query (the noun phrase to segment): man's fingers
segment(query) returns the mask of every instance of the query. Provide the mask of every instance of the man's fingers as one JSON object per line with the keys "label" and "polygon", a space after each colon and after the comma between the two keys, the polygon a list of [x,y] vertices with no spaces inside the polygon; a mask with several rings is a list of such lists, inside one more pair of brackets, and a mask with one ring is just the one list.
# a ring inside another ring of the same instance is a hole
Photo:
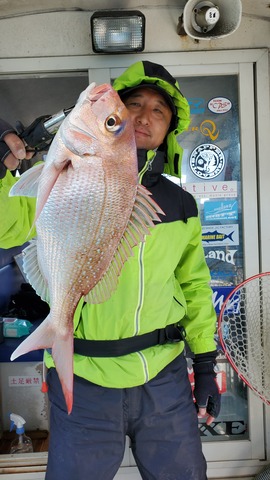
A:
{"label": "man's fingers", "polygon": [[21,160],[16,157],[11,153],[9,154],[8,154],[4,161],[4,164],[8,170],[12,171],[17,169],[18,168]]}
{"label": "man's fingers", "polygon": [[207,418],[206,423],[208,425],[210,425],[215,419],[215,417],[209,415]]}
{"label": "man's fingers", "polygon": [[215,420],[215,417],[212,416],[207,413],[207,411],[206,407],[199,407],[198,412],[197,414],[198,418],[203,418],[207,417],[206,420],[206,424],[209,425]]}
{"label": "man's fingers", "polygon": [[199,407],[198,412],[198,418],[203,418],[205,417],[207,412],[206,411],[206,407]]}
{"label": "man's fingers", "polygon": [[[24,159],[26,156],[26,150],[23,142],[16,134],[12,133],[8,133],[4,138],[5,143],[6,143],[14,157],[20,160]],[[8,168],[9,168],[7,164],[8,155],[6,160],[5,163]]]}

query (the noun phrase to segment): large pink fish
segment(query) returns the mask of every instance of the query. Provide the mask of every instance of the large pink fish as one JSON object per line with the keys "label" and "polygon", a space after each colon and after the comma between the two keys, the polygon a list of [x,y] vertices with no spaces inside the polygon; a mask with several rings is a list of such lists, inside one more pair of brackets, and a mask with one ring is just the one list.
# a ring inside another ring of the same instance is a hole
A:
{"label": "large pink fish", "polygon": [[11,356],[12,360],[32,350],[50,348],[61,383],[69,414],[72,410],[73,398],[73,315],[82,295],[89,303],[100,303],[106,301],[117,287],[118,278],[124,263],[132,253],[132,247],[145,239],[145,235],[150,233],[149,228],[154,226],[154,221],[160,221],[158,214],[163,213],[151,198],[149,192],[138,183],[137,155],[133,127],[126,108],[113,88],[107,84],[96,86],[92,84],[81,94],[75,107],[62,124],[49,150],[45,164],[38,165],[28,170],[12,188],[11,195],[37,196],[36,225],[37,236],[25,250],[24,269],[29,281],[43,300],[50,303],[50,313],[37,329],[23,341]]}

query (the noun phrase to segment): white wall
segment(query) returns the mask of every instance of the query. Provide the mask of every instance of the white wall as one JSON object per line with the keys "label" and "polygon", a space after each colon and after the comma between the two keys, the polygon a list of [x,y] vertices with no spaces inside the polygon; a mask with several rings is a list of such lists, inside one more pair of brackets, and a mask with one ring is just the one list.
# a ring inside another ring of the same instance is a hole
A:
{"label": "white wall", "polygon": [[[4,19],[0,19],[0,63],[2,58],[62,56],[92,55],[90,32],[90,18],[93,12],[80,11],[64,12],[58,12],[35,14]],[[164,52],[169,51],[173,52],[207,50],[233,49],[270,47],[270,25],[269,21],[254,18],[243,15],[240,26],[237,31],[223,39],[217,39],[209,41],[203,40],[199,42],[186,36],[181,38],[176,31],[179,16],[182,14],[182,8],[148,7],[139,9],[146,16],[146,39],[145,52]],[[117,65],[117,56],[115,60]]]}

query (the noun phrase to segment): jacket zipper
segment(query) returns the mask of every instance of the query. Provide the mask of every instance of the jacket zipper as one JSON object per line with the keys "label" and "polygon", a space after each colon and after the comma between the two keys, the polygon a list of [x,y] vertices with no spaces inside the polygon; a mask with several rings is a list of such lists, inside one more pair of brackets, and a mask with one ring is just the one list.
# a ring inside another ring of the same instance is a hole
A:
{"label": "jacket zipper", "polygon": [[139,273],[138,298],[138,302],[135,314],[135,336],[139,334],[140,328],[140,315],[143,303],[144,291],[144,273],[143,258],[144,248],[145,244],[141,242],[139,248],[138,262],[139,266]]}
{"label": "jacket zipper", "polygon": [[147,160],[144,166],[141,171],[140,171],[138,175],[139,175],[139,181],[140,185],[142,183],[142,179],[146,171],[151,171],[152,169],[152,165],[156,155],[156,152],[152,151],[148,151],[147,154]]}
{"label": "jacket zipper", "polygon": [[[144,289],[144,271],[143,258],[145,243],[141,242],[139,246],[139,254],[138,258],[139,268],[139,281],[138,290],[139,292],[138,303],[135,314],[135,335],[139,335],[140,325],[140,315],[143,303]],[[151,152],[151,154],[147,154],[147,161],[142,169],[139,173],[139,183],[142,183],[142,178],[146,171],[152,171],[152,164],[155,158],[156,154],[155,152]],[[142,352],[137,352],[137,354],[140,358],[145,377],[145,383],[147,383],[149,379],[148,365],[145,357]]]}
{"label": "jacket zipper", "polygon": [[[142,306],[143,302],[144,282],[144,270],[143,259],[144,247],[145,243],[140,242],[139,247],[138,262],[139,274],[139,278],[138,293],[139,291],[138,303],[135,314],[135,331],[134,335],[138,335],[140,328],[140,313]],[[152,169],[152,164],[156,155],[156,152],[148,151],[147,154],[147,159],[145,165],[139,173],[139,183],[142,183],[142,179],[144,174],[147,170]]]}

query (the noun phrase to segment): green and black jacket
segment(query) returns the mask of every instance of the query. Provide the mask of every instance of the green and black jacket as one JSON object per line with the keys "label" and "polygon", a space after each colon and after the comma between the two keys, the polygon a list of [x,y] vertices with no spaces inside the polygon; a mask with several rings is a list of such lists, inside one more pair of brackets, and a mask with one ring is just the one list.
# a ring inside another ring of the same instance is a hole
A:
{"label": "green and black jacket", "polygon": [[[216,316],[212,302],[212,291],[209,286],[210,274],[205,261],[201,238],[201,226],[195,201],[191,195],[163,175],[164,172],[179,176],[181,169],[181,149],[178,145],[175,135],[187,128],[189,121],[189,111],[187,102],[181,94],[177,87],[163,79],[158,79],[174,100],[178,114],[178,127],[169,133],[166,145],[156,152],[138,151],[139,174],[140,182],[147,187],[166,215],[161,217],[161,221],[146,238],[146,242],[134,247],[134,255],[125,264],[121,273],[117,289],[108,301],[97,305],[86,304],[81,298],[74,317],[74,335],[78,338],[93,340],[116,340],[144,334],[174,323],[183,326],[186,331],[186,338],[192,351],[196,354],[215,350],[214,334],[216,326]],[[74,354],[74,373],[104,387],[125,388],[140,385],[150,380],[183,351],[185,345],[181,342],[154,346],[132,354],[110,358],[93,358]],[[0,243],[5,249],[24,243],[34,216],[34,199],[15,197],[7,199],[9,189],[16,179],[8,172],[5,178],[0,181],[0,198],[1,212],[6,211],[5,219],[0,226]],[[142,70],[145,62],[138,62],[124,73],[114,84],[115,89],[119,91],[136,84],[137,77],[142,78]],[[50,355],[46,352],[45,356],[47,367],[53,366],[53,361]],[[146,61],[146,67],[152,67],[151,63]],[[148,81],[147,74],[143,81]]]}

